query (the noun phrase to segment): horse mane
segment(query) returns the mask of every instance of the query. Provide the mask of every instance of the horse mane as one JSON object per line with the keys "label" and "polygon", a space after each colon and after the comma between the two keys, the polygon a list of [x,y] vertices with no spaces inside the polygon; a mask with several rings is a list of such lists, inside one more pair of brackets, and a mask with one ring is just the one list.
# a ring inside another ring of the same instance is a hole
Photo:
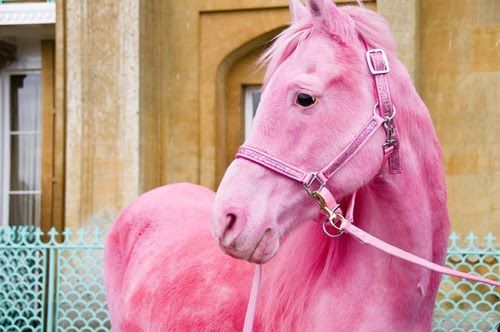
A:
{"label": "horse mane", "polygon": [[[263,276],[266,287],[264,291],[267,300],[258,310],[260,316],[267,318],[262,320],[262,330],[304,330],[306,322],[302,322],[301,316],[308,304],[312,292],[329,282],[336,265],[342,262],[347,253],[343,250],[338,250],[342,245],[344,238],[334,242],[324,236],[320,227],[312,222],[306,222],[290,234],[283,244],[283,248],[269,264],[264,265]],[[388,55],[391,63],[391,87],[394,103],[399,106],[397,119],[400,128],[413,127],[417,132],[401,131],[400,135],[412,142],[419,138],[425,137],[432,142],[429,147],[430,151],[416,152],[417,158],[426,153],[425,169],[433,169],[436,162],[440,163],[440,149],[426,108],[412,84],[409,74],[396,57],[396,44],[390,32],[389,25],[381,15],[365,7],[343,6],[338,8],[352,18],[359,36],[371,47],[384,49]],[[268,65],[264,83],[264,87],[281,64],[314,32],[312,17],[306,16],[283,31],[276,39],[273,44],[260,58],[260,63]],[[440,179],[430,186],[445,186]],[[435,181],[434,176],[428,179],[424,177],[424,181]]]}

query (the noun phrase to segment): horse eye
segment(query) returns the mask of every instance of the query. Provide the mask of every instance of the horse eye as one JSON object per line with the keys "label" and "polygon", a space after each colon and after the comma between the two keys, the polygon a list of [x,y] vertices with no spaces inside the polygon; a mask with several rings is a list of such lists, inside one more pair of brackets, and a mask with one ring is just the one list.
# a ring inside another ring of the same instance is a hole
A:
{"label": "horse eye", "polygon": [[306,107],[312,105],[316,102],[316,98],[313,96],[304,93],[300,93],[297,95],[296,102],[297,104],[301,106]]}

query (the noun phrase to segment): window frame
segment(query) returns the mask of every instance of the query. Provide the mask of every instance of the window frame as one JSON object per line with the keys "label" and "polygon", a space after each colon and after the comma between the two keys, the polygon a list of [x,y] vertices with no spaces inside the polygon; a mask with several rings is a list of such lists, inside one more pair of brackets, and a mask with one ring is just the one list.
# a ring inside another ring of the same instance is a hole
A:
{"label": "window frame", "polygon": [[[14,75],[20,75],[37,74],[41,76],[41,70],[40,65],[36,66],[35,63],[25,63],[23,67],[21,63],[16,63],[11,66],[4,69],[0,73],[0,86],[2,98],[2,103],[0,107],[1,112],[0,117],[0,135],[2,142],[0,145],[0,181],[3,185],[0,189],[0,213],[1,217],[0,226],[5,227],[9,226],[9,216],[10,210],[9,205],[11,193],[10,186],[10,164],[11,160],[10,151],[11,138],[10,121],[10,77]],[[13,194],[37,194],[41,196],[41,185],[38,191],[13,191]],[[37,131],[40,136],[40,145],[41,143],[41,133],[42,129],[40,125],[40,129]],[[41,104],[40,106],[40,112],[42,112]]]}

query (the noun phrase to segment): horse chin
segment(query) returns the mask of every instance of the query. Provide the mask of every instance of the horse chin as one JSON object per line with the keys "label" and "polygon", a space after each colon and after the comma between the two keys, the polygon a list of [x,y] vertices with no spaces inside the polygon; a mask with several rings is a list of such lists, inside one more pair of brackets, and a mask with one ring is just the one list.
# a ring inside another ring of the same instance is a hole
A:
{"label": "horse chin", "polygon": [[263,245],[261,240],[254,250],[251,255],[247,260],[252,263],[258,264],[262,264],[267,262],[276,255],[280,246],[279,238],[277,238],[264,244]]}
{"label": "horse chin", "polygon": [[256,245],[248,246],[250,247],[238,246],[237,248],[233,246],[224,246],[219,241],[219,245],[223,252],[230,256],[234,258],[245,260],[252,263],[258,264],[262,264],[267,262],[276,255],[279,249],[280,245],[280,241],[279,237],[273,232],[265,232]]}

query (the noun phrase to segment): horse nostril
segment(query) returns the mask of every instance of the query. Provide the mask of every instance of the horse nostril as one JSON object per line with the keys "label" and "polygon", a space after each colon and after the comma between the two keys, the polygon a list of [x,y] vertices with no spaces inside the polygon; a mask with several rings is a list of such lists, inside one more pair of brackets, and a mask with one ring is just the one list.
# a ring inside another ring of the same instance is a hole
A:
{"label": "horse nostril", "polygon": [[227,215],[226,213],[225,225],[224,230],[221,237],[221,241],[224,246],[228,246],[233,245],[233,243],[236,238],[239,234],[237,219],[238,220],[236,214],[232,213],[228,213]]}
{"label": "horse nostril", "polygon": [[233,227],[236,221],[236,215],[232,213],[228,213],[226,216],[227,224],[225,231],[230,231]]}

